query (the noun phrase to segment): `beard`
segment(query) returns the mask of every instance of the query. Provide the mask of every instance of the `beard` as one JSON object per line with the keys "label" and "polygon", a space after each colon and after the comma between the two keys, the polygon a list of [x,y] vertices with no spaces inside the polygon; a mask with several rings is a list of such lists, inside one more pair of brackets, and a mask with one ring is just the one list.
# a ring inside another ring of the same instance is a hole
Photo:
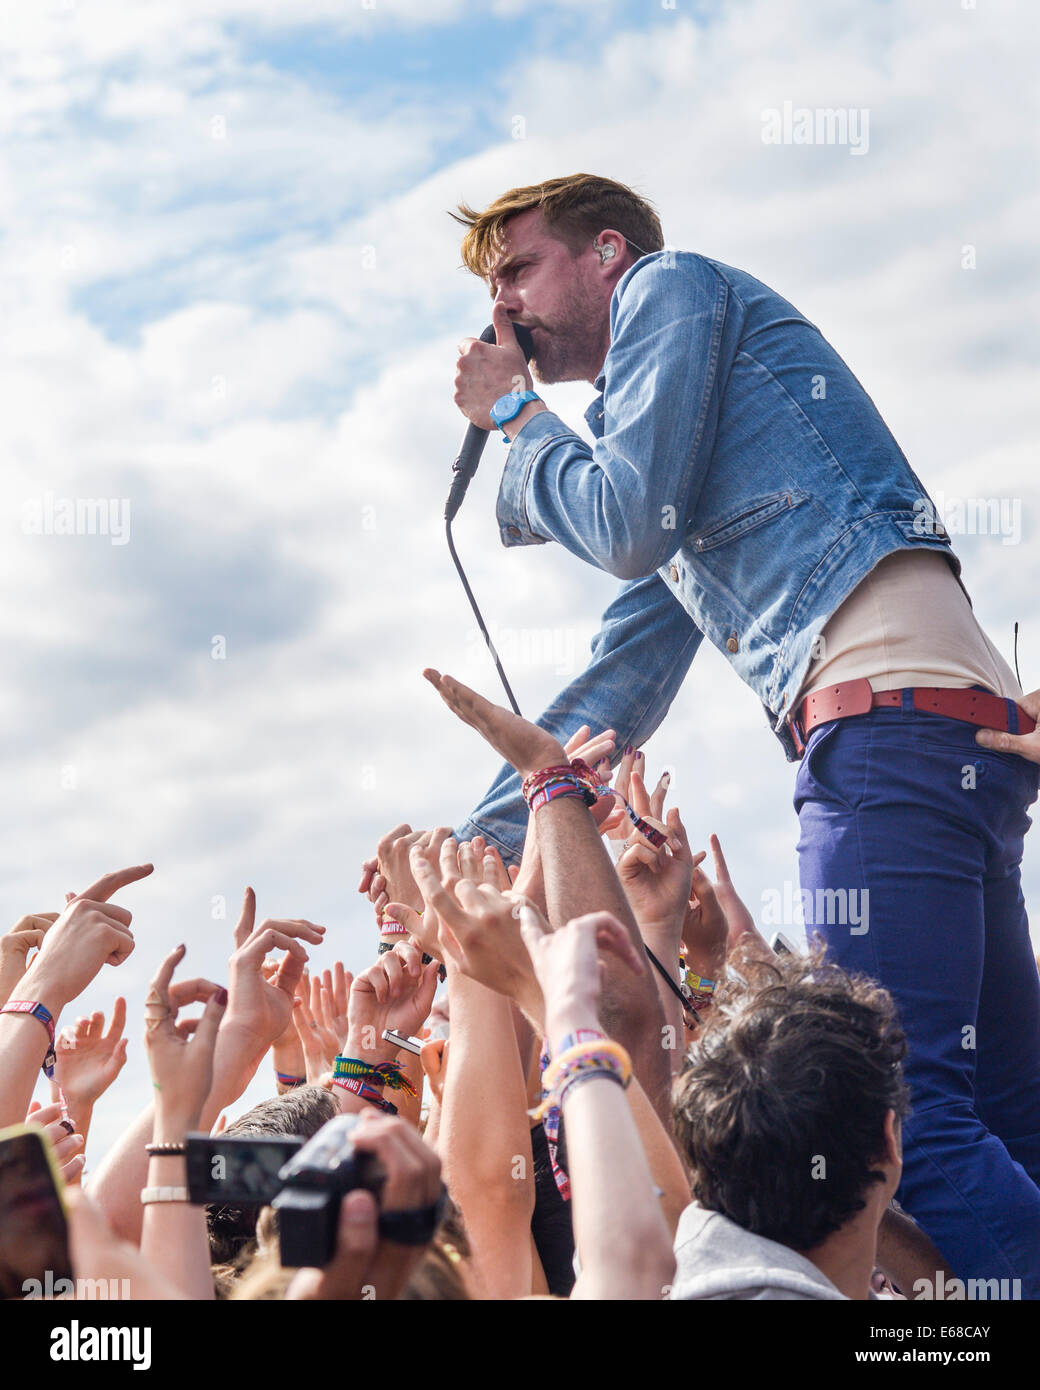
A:
{"label": "beard", "polygon": [[609,339],[601,311],[575,286],[569,292],[552,323],[542,320],[533,325],[537,333],[535,347],[529,365],[534,380],[542,385],[594,379],[603,361]]}

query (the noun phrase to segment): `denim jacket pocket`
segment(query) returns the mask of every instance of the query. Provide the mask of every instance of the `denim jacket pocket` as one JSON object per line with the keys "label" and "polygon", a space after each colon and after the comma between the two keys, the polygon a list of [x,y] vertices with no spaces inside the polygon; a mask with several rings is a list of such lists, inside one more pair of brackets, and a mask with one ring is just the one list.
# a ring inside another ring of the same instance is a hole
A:
{"label": "denim jacket pocket", "polygon": [[752,500],[736,515],[721,522],[712,523],[706,530],[691,532],[683,543],[695,553],[703,553],[716,548],[744,535],[789,510],[809,500],[809,493],[794,487]]}

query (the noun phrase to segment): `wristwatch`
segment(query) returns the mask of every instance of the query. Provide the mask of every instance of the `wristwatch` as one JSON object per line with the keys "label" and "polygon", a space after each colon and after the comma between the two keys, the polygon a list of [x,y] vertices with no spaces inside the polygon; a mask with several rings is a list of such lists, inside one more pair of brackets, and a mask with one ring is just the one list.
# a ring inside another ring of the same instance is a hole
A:
{"label": "wristwatch", "polygon": [[[528,402],[541,400],[537,393],[528,390],[521,393],[515,392],[509,392],[499,398],[492,406],[489,413],[493,423],[501,429],[505,424],[517,416]],[[503,428],[503,436],[508,440]]]}

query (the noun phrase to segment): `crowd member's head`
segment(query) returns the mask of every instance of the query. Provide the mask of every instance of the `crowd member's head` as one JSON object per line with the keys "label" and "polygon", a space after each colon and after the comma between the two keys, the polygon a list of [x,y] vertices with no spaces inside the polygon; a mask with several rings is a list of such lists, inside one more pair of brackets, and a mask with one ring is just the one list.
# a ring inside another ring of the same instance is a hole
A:
{"label": "crowd member's head", "polygon": [[[722,1263],[752,1268],[755,1254],[728,1226],[710,1225],[705,1212],[716,1213],[748,1235],[795,1251],[825,1272],[832,1271],[835,1251],[862,1241],[864,1251],[876,1240],[877,1225],[899,1182],[901,1171],[900,1124],[908,1109],[908,1094],[901,1069],[907,1045],[889,994],[865,978],[852,977],[817,957],[746,963],[745,979],[726,987],[676,1087],[676,1135],[690,1166],[692,1192],[698,1207],[683,1215],[690,1245],[685,1262],[680,1248],[679,1283],[686,1277],[711,1279]],[[799,1296],[739,1293],[681,1293],[686,1297]]]}
{"label": "crowd member's head", "polygon": [[595,379],[601,370],[609,342],[609,304],[618,279],[642,255],[663,249],[662,227],[652,206],[631,189],[612,180],[588,174],[577,174],[507,191],[481,212],[461,203],[456,219],[468,228],[460,249],[465,266],[487,282],[493,295],[513,320],[532,330],[534,345],[531,367],[534,378],[542,383]]}

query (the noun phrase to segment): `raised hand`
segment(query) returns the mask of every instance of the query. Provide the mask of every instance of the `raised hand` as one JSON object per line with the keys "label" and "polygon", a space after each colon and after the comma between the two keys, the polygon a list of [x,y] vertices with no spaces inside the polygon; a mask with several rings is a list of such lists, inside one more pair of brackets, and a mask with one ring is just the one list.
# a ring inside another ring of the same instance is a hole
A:
{"label": "raised hand", "polygon": [[458,718],[475,729],[491,747],[524,777],[547,767],[566,763],[568,759],[565,750],[558,740],[545,730],[502,707],[495,705],[453,678],[428,667],[423,674]]}
{"label": "raised hand", "polygon": [[[610,756],[615,744],[615,730],[606,730],[599,735],[591,736],[589,726],[584,725],[563,745],[568,759],[571,763],[579,760],[595,770],[604,782],[609,782],[610,770]],[[627,826],[629,822],[616,798],[605,794],[589,809],[602,835],[609,836],[623,823]]]}
{"label": "raised hand", "polygon": [[489,413],[496,400],[510,391],[522,392],[531,388],[532,380],[524,354],[517,341],[515,330],[504,305],[496,304],[493,309],[493,322],[496,332],[496,342],[491,344],[472,337],[463,339],[459,344],[456,368],[454,400],[464,416],[481,429],[494,429]]}
{"label": "raised hand", "polygon": [[682,936],[690,968],[703,977],[715,979],[720,975],[726,962],[728,929],[726,915],[710,879],[699,864],[693,869],[691,895],[683,923]]}
{"label": "raised hand", "polygon": [[[422,953],[427,954],[439,961],[443,961],[443,949],[440,942],[438,921],[435,914],[425,902],[419,892],[419,910],[402,901],[390,901],[386,907],[386,913],[406,928],[412,941]],[[450,827],[440,827],[425,834],[411,846],[409,855],[410,869],[414,879],[412,856],[418,854],[436,871],[444,856],[445,872],[458,876],[456,844]],[[450,841],[449,849],[445,852],[445,845]]]}
{"label": "raised hand", "polygon": [[[642,835],[634,830],[629,845],[617,863],[617,872],[641,931],[657,938],[674,938],[674,946],[678,945],[690,895],[694,862],[687,835],[677,808],[670,808],[664,825],[669,841],[658,849],[650,846]],[[633,790],[643,787],[637,774],[632,774]],[[702,852],[696,863],[705,858]]]}
{"label": "raised hand", "polygon": [[520,899],[514,894],[507,894],[495,886],[500,880],[499,867],[492,855],[479,864],[470,844],[464,843],[457,849],[457,866],[453,869],[451,862],[456,843],[452,839],[445,843],[440,867],[436,871],[423,855],[413,851],[413,872],[429,912],[434,914],[438,922],[442,949],[462,973],[513,999],[530,1013],[541,1014],[541,996],[520,936],[517,912]]}
{"label": "raised hand", "polygon": [[392,1029],[408,1036],[418,1034],[430,1012],[438,981],[438,967],[435,961],[423,967],[419,950],[409,942],[399,942],[392,950],[381,955],[377,961],[354,978],[347,1003],[349,1031],[345,1046],[347,1055],[366,1061],[384,1061],[396,1050],[382,1039],[383,1030]]}
{"label": "raised hand", "polygon": [[198,1129],[201,1113],[212,1084],[214,1056],[219,1026],[228,1003],[228,991],[211,982],[193,981],[193,994],[207,1001],[201,1018],[177,1023],[178,1007],[171,997],[170,986],[174,970],[184,957],[186,948],[182,944],[167,956],[152,981],[145,1003],[145,1043],[155,1095],[154,1143],[181,1143],[188,1131]]}
{"label": "raised hand", "polygon": [[349,995],[353,982],[353,974],[345,969],[342,962],[336,961],[331,972],[326,968],[321,975],[318,994],[318,1017],[323,1028],[337,1040],[337,1051],[342,1051],[349,1031],[348,1008]]}
{"label": "raised hand", "polygon": [[[630,782],[633,771],[643,769],[644,754],[630,745],[625,749],[616,771],[613,786],[625,800],[631,802],[631,791]],[[615,798],[609,798],[616,808],[610,825],[603,833],[611,840],[628,841],[633,828],[628,817]]]}
{"label": "raised hand", "polygon": [[43,1129],[50,1141],[65,1184],[79,1183],[85,1163],[84,1147],[85,1141],[83,1133],[73,1127],[76,1121],[75,1112],[70,1109],[68,1120],[63,1117],[61,1104],[56,1102],[44,1107],[34,1100],[26,1117],[26,1123]]}
{"label": "raised hand", "polygon": [[718,837],[712,833],[709,839],[715,873],[715,894],[726,918],[727,926],[727,953],[735,955],[739,952],[755,954],[767,959],[773,958],[773,952],[759,930],[754,918],[734,887]]}
{"label": "raised hand", "polygon": [[[378,842],[375,869],[371,875],[367,890],[378,922],[388,902],[392,899],[406,903],[417,910],[422,909],[421,897],[413,881],[409,864],[409,853],[411,846],[424,838],[425,831],[412,831],[410,825],[402,824],[391,831]],[[363,868],[368,869],[369,860]]]}
{"label": "raised hand", "polygon": [[[268,919],[255,928],[255,896],[252,889],[247,889],[234,937],[236,948],[229,962],[229,1004],[221,1032],[236,1033],[262,1054],[284,1033],[292,1018],[293,1002],[308,957],[302,941],[320,945],[326,929],[302,919]],[[269,979],[265,978],[263,969],[265,958],[271,951],[284,951],[285,955]]]}
{"label": "raised hand", "polygon": [[38,913],[24,916],[0,938],[0,1006],[6,1003],[27,969],[29,952],[41,946],[46,932],[58,917],[58,913]]}
{"label": "raised hand", "polygon": [[56,1041],[55,1083],[61,1090],[73,1115],[77,1117],[85,1131],[84,1117],[88,1115],[96,1101],[115,1080],[125,1064],[127,1056],[127,1038],[123,1035],[126,1018],[126,1000],[120,997],[115,1000],[109,1027],[105,1031],[105,1014],[99,1010],[62,1029]]}
{"label": "raised hand", "polygon": [[108,899],[123,887],[150,874],[153,866],[146,864],[104,875],[81,893],[70,897],[64,910],[44,935],[39,952],[23,978],[19,992],[42,1002],[55,1014],[88,986],[105,964],[120,965],[134,949],[134,938],[129,929],[132,915],[128,909],[109,903]]}
{"label": "raised hand", "polygon": [[[346,1038],[346,1033],[341,1040],[335,1028],[329,1026],[329,1021],[322,1007],[322,982],[318,976],[311,977],[305,972],[301,980],[299,992],[294,1001],[293,1021],[305,1059],[307,1081],[312,1084],[332,1068],[333,1062]],[[344,997],[344,1012],[347,1003]]]}

